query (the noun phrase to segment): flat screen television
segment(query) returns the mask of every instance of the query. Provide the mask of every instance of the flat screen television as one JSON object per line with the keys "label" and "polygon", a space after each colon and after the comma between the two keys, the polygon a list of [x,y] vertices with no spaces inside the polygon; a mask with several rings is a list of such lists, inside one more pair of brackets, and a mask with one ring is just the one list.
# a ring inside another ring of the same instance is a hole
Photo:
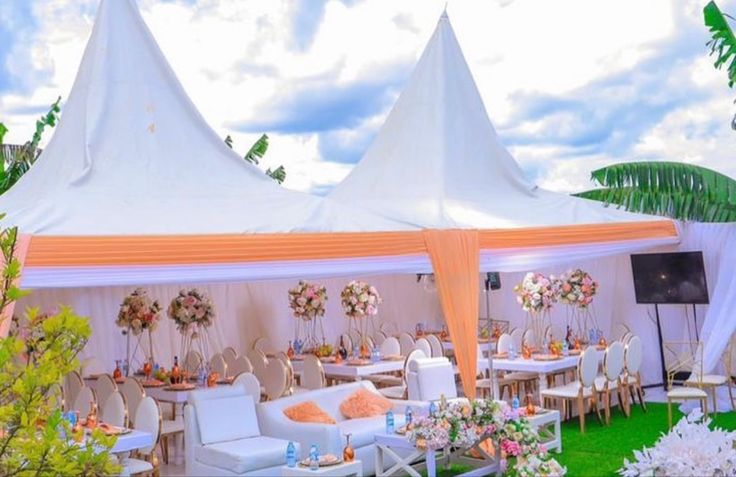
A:
{"label": "flat screen television", "polygon": [[634,281],[636,300],[638,304],[708,304],[709,300],[702,252],[695,252],[632,254],[631,259]]}

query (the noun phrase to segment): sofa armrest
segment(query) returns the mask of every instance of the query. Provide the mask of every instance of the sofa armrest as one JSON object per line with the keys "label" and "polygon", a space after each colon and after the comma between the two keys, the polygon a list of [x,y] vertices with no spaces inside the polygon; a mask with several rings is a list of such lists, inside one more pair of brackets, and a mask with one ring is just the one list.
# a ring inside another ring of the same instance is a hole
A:
{"label": "sofa armrest", "polygon": [[258,410],[259,423],[262,435],[282,439],[299,443],[301,447],[301,453],[303,458],[307,457],[311,444],[318,444],[320,454],[329,453],[336,455],[342,455],[342,440],[338,426],[333,424],[301,423],[293,421],[286,417],[280,409],[266,409],[261,406]]}

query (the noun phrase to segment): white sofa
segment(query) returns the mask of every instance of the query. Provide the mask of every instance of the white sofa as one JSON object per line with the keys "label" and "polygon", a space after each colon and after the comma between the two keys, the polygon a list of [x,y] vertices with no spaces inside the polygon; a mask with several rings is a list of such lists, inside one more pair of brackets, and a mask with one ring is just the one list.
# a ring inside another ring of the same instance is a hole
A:
{"label": "white sofa", "polygon": [[[189,393],[188,404],[184,409],[185,431],[185,456],[186,476],[269,476],[280,475],[280,467],[284,465],[288,441],[262,435],[253,399],[242,386],[222,386],[217,388],[193,391]],[[295,443],[299,454],[299,443]]]}
{"label": "white sofa", "polygon": [[443,395],[449,402],[458,399],[457,389],[453,367],[449,360],[444,357],[436,357],[434,358],[422,358],[412,361],[409,365],[407,372],[407,395],[410,400],[419,401],[439,401]]}
{"label": "white sofa", "polygon": [[[306,453],[312,444],[318,444],[321,454],[330,453],[341,456],[345,441],[344,435],[351,433],[351,445],[355,449],[356,457],[362,461],[364,475],[374,475],[374,435],[385,432],[386,420],[384,415],[368,418],[346,419],[339,410],[340,404],[349,396],[361,387],[378,394],[374,384],[368,381],[361,381],[307,392],[273,401],[258,404],[257,409],[260,426],[263,434],[300,443],[302,451]],[[304,401],[313,401],[336,421],[335,425],[308,423],[300,423],[292,421],[283,413],[284,409]],[[411,405],[414,412],[422,410],[425,414],[429,403],[398,400],[390,400],[394,405],[392,410],[395,416],[395,424],[397,428],[404,425],[404,413],[407,405]]]}

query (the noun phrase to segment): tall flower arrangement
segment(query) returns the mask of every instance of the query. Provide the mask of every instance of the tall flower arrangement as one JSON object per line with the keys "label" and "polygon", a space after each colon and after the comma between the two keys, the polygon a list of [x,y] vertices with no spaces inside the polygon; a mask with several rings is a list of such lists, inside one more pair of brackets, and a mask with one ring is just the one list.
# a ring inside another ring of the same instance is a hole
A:
{"label": "tall flower arrangement", "polygon": [[517,301],[528,314],[528,327],[534,330],[537,348],[541,347],[545,330],[545,324],[549,324],[549,312],[558,297],[559,281],[556,277],[552,276],[548,277],[541,273],[537,272],[528,272],[524,277],[521,283],[517,284],[513,289],[517,297]]}
{"label": "tall flower arrangement", "polygon": [[[325,313],[326,303],[328,299],[326,287],[313,283],[304,280],[300,280],[297,285],[288,291],[289,305],[296,320],[295,327],[295,340],[298,344],[298,350],[311,351],[319,347],[324,341],[324,332],[321,320]],[[321,333],[321,341],[317,337],[318,326]],[[304,328],[305,336],[301,336],[302,327]]]}
{"label": "tall flower arrangement", "polygon": [[[123,328],[122,332],[126,337],[126,359],[129,363],[131,358],[136,356],[140,348],[147,362],[153,361],[154,355],[152,339],[152,332],[156,330],[162,308],[157,300],[152,300],[143,288],[136,288],[133,292],[126,296],[121,304],[116,321],[116,325]],[[141,336],[146,333],[148,340],[148,347],[142,345]],[[135,349],[131,352],[130,335],[135,336]]]}
{"label": "tall flower arrangement", "polygon": [[367,358],[370,354],[365,339],[368,333],[368,321],[378,313],[378,306],[383,302],[376,288],[366,282],[353,280],[344,287],[341,293],[341,305],[346,315],[351,322],[358,330],[363,338],[360,350],[361,357]]}
{"label": "tall flower arrangement", "polygon": [[409,440],[418,447],[434,450],[452,448],[468,449],[489,438],[500,449],[504,458],[501,465],[507,465],[506,458],[514,458],[513,475],[528,477],[565,475],[566,471],[546,450],[539,442],[539,436],[526,419],[521,417],[504,402],[478,399],[470,401],[457,401],[443,407],[433,415],[421,417],[415,420],[408,434]]}
{"label": "tall flower arrangement", "polygon": [[559,286],[558,293],[560,302],[568,306],[568,318],[571,314],[578,328],[578,333],[584,337],[586,332],[590,328],[595,327],[597,335],[598,326],[596,322],[595,317],[591,311],[593,299],[598,290],[599,286],[598,282],[593,279],[589,273],[581,269],[569,270],[559,277]]}
{"label": "tall flower arrangement", "polygon": [[186,363],[187,356],[195,345],[206,363],[209,357],[209,341],[208,328],[213,324],[215,317],[215,306],[207,294],[195,288],[186,290],[182,289],[177,296],[173,298],[169,305],[167,312],[169,318],[173,320],[182,337],[181,342],[181,354]]}

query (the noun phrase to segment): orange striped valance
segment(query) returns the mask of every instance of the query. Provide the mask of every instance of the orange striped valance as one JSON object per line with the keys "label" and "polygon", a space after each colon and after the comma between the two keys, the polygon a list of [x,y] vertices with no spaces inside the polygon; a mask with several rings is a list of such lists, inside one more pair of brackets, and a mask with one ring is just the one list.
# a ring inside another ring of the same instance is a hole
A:
{"label": "orange striped valance", "polygon": [[[330,233],[308,233],[152,236],[32,236],[25,267],[58,266],[170,265],[179,264],[234,263],[266,261],[310,260],[427,254],[426,245],[421,231],[400,232]],[[673,238],[678,235],[672,221],[640,222],[513,229],[479,230],[479,249],[493,249],[556,246],[588,243],[651,239]]]}

